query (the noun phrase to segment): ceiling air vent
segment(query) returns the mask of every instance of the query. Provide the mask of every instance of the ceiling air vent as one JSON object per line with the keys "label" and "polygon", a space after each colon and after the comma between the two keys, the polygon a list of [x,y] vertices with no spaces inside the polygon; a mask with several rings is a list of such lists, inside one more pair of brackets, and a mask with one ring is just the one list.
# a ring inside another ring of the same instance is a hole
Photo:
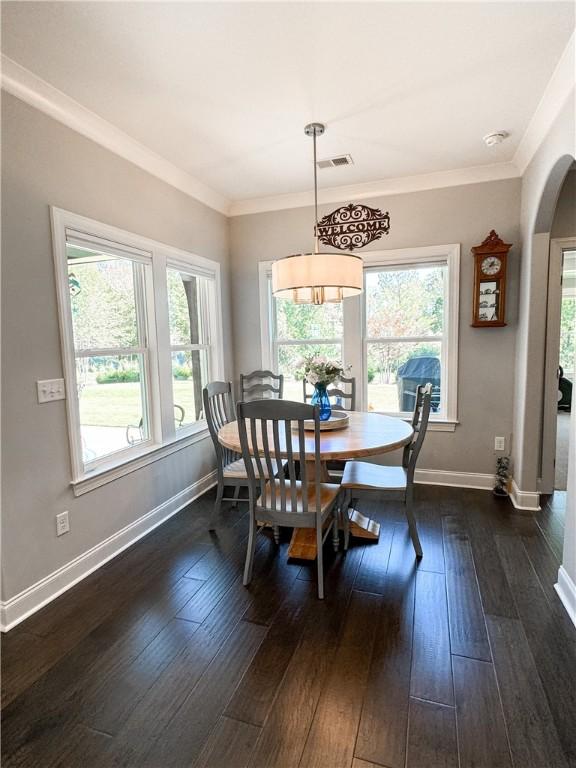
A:
{"label": "ceiling air vent", "polygon": [[352,165],[353,161],[351,155],[347,154],[348,155],[342,155],[317,161],[317,165],[319,169]]}

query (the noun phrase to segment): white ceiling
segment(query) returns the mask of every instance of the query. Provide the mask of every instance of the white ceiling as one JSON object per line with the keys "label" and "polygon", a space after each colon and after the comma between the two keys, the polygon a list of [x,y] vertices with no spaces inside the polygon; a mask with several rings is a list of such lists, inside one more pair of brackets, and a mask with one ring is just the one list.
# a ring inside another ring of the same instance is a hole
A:
{"label": "white ceiling", "polygon": [[[511,161],[574,28],[574,5],[568,2],[434,3],[326,3],[2,2],[2,41],[3,53],[231,201],[309,190],[311,186],[311,142],[303,134],[303,125],[312,120],[327,122],[327,132],[319,141],[319,158],[350,152],[353,166],[320,171],[320,186],[331,187]],[[510,138],[498,147],[486,148],[481,136],[500,128],[510,132]]]}

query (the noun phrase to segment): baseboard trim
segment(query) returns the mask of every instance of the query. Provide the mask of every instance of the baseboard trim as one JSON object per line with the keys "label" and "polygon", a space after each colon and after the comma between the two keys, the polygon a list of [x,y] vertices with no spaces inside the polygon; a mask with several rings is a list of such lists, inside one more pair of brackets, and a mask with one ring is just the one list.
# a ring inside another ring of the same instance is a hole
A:
{"label": "baseboard trim", "polygon": [[494,485],[494,475],[490,474],[459,472],[451,471],[420,469],[416,469],[415,474],[415,482],[421,484],[439,485],[484,490],[491,490]]}
{"label": "baseboard trim", "polygon": [[558,573],[558,582],[554,585],[556,591],[568,614],[572,622],[576,625],[576,585],[569,575],[564,566],[560,566]]}
{"label": "baseboard trim", "polygon": [[205,492],[216,483],[216,471],[214,470],[182,490],[167,500],[92,548],[15,596],[0,604],[0,630],[5,633],[52,601],[170,518]]}
{"label": "baseboard trim", "polygon": [[519,510],[536,512],[540,510],[540,494],[537,492],[529,492],[520,490],[514,479],[512,478],[510,498],[515,508]]}

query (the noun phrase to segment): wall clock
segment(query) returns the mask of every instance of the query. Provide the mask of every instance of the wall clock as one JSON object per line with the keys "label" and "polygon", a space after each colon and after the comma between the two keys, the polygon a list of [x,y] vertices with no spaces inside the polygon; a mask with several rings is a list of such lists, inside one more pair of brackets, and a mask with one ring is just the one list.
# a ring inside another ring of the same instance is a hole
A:
{"label": "wall clock", "polygon": [[481,244],[472,248],[472,253],[475,261],[472,327],[498,327],[505,326],[506,290],[506,269],[508,252],[512,246],[503,242],[493,229]]}

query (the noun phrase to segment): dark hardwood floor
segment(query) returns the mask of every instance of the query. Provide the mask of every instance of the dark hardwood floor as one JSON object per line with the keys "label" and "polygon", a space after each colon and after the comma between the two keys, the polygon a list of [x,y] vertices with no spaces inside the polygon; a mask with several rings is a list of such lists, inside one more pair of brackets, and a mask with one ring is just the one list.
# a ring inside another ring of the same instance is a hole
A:
{"label": "dark hardwood floor", "polygon": [[424,558],[416,563],[401,507],[392,503],[365,506],[383,525],[378,545],[355,540],[349,552],[334,554],[327,541],[326,601],[316,599],[315,565],[286,561],[288,533],[278,549],[267,534],[259,537],[253,583],[248,590],[241,585],[248,524],[243,510],[226,509],[216,535],[206,531],[214,494],[208,494],[7,635],[2,640],[3,692],[2,766],[101,768],[126,766],[148,768],[297,768],[576,768],[576,633],[553,588],[561,555],[562,513],[556,497],[536,516],[519,513],[487,492],[419,486],[417,508]]}

